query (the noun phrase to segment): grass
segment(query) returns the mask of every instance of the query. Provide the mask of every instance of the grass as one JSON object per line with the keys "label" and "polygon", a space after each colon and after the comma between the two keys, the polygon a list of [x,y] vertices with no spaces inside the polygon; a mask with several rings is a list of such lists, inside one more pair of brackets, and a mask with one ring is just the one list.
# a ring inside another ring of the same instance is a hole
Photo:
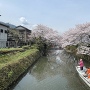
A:
{"label": "grass", "polygon": [[20,48],[0,48],[0,54],[3,54],[16,51],[22,51],[24,49]]}
{"label": "grass", "polygon": [[[32,54],[37,51],[39,50],[36,49],[29,49],[23,52],[17,52],[13,54],[13,53],[4,54],[2,55],[1,53],[0,58],[0,69],[5,66],[12,63],[16,62],[21,59],[30,55],[31,54]],[[13,48],[10,50],[15,50]],[[1,48],[0,50],[2,50]]]}
{"label": "grass", "polygon": [[18,50],[22,50],[22,48],[0,48],[0,51],[7,51]]}

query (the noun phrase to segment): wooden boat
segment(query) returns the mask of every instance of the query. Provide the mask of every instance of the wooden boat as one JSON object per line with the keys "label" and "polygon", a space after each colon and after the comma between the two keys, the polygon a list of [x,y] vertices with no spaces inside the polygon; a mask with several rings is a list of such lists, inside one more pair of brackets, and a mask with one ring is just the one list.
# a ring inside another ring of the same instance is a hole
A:
{"label": "wooden boat", "polygon": [[84,76],[85,74],[85,70],[86,68],[84,66],[83,70],[80,70],[80,66],[76,66],[76,69],[79,75],[84,82],[90,87],[90,78]]}

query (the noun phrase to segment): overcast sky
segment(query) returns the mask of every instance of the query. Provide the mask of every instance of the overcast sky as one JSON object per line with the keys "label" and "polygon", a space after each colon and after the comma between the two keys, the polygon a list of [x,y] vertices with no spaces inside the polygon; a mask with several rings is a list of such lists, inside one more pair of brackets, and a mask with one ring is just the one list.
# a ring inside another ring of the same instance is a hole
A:
{"label": "overcast sky", "polygon": [[25,24],[23,25],[29,26],[31,27],[32,25],[41,24],[45,25],[54,29],[62,33],[63,33],[68,30],[70,29],[68,28],[73,28],[76,26],[74,25],[80,24],[87,23],[85,22],[90,22],[90,0],[0,0],[0,21],[6,22],[16,25]]}

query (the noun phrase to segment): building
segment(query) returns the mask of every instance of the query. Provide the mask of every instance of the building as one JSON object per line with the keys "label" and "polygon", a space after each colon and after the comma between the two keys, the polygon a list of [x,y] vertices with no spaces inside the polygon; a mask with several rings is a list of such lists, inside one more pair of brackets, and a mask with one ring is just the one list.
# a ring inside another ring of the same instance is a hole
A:
{"label": "building", "polygon": [[2,48],[6,47],[7,37],[7,33],[9,26],[5,24],[0,22],[0,48]]}
{"label": "building", "polygon": [[17,47],[18,46],[19,38],[19,31],[13,28],[9,28],[8,30],[7,41],[7,47]]}
{"label": "building", "polygon": [[25,27],[20,25],[21,26],[17,26],[16,29],[17,30],[19,31],[19,43],[20,47],[22,45],[29,45],[30,41],[29,35],[31,35],[31,30]]}

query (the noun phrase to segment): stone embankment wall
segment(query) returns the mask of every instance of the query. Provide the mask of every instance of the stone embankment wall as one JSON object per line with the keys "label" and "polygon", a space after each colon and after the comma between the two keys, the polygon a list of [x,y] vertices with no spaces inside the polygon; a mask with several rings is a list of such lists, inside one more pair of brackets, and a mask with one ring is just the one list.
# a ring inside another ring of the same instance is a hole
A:
{"label": "stone embankment wall", "polygon": [[29,56],[25,57],[24,58],[19,60],[19,61],[12,64],[10,64],[4,67],[0,70],[0,90],[6,90],[6,88],[16,80],[17,80],[17,78],[27,70],[27,68],[31,66],[40,56],[40,52],[38,51],[36,52],[32,55],[31,53]]}

